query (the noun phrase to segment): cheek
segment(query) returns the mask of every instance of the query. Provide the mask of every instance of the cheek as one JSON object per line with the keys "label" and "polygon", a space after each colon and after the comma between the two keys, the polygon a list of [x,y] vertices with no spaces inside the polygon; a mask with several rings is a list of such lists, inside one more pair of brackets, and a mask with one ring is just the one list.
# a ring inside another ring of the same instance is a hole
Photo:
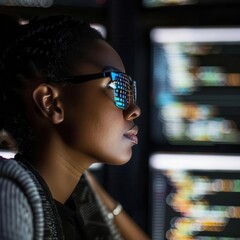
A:
{"label": "cheek", "polygon": [[124,136],[124,121],[117,121],[117,119],[122,119],[122,116],[117,118],[114,122],[111,117],[107,117],[106,121],[104,126],[96,122],[95,129],[96,130],[91,132],[94,137],[94,144],[92,144],[92,152],[96,159],[102,162],[110,164],[123,164],[127,162],[131,158],[132,152],[131,146],[128,141]]}
{"label": "cheek", "polygon": [[[107,141],[109,137],[113,134],[112,130],[117,131],[112,127],[117,125],[113,123],[117,120],[121,119],[119,115],[115,114],[111,114],[111,112],[105,110],[105,108],[99,104],[99,107],[96,107],[96,103],[91,104],[90,100],[87,104],[83,102],[83,104],[76,104],[70,112],[68,108],[68,112],[65,117],[65,122],[68,127],[66,127],[72,138],[76,142],[82,145],[86,142],[92,142],[92,144],[89,144],[89,148],[94,143],[96,146],[96,142],[103,143]],[[118,126],[121,125],[119,120]]]}
{"label": "cheek", "polygon": [[122,110],[116,108],[111,100],[101,92],[101,93],[98,97],[98,93],[94,93],[94,96],[87,95],[80,101],[75,101],[75,104],[70,104],[65,118],[66,125],[65,129],[68,129],[69,142],[71,148],[94,158],[96,161],[111,164],[122,164],[126,162],[130,159],[132,153],[131,146],[124,136],[123,136],[126,130],[126,122],[124,118]]}
{"label": "cheek", "polygon": [[88,123],[88,129],[91,136],[91,137],[95,143],[95,146],[99,145],[100,146],[106,146],[108,149],[111,145],[115,144],[120,141],[123,134],[123,127],[124,129],[123,123],[124,123],[122,115],[118,113],[110,112],[105,112],[100,110],[100,112],[95,112]]}
{"label": "cheek", "polygon": [[[87,114],[90,118],[82,119],[80,124],[82,127],[84,122],[84,128],[80,127],[77,132],[75,131],[77,135],[75,139],[79,150],[83,152],[92,157],[98,161],[110,164],[123,164],[129,160],[131,156],[132,152],[131,147],[128,141],[124,138],[125,129],[124,124],[125,122],[123,118],[122,111],[117,110],[105,112],[100,109],[100,111],[90,112]],[[89,116],[92,115],[92,117]]]}

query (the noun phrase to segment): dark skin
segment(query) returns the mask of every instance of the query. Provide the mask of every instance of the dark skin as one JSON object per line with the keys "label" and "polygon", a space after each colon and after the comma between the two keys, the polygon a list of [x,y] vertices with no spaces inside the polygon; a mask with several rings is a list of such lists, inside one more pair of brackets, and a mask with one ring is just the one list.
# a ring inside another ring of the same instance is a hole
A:
{"label": "dark skin", "polygon": [[[137,127],[133,122],[140,114],[140,109],[136,104],[132,104],[127,110],[123,110],[116,107],[113,100],[113,91],[108,85],[110,78],[102,78],[80,84],[67,84],[65,87],[58,84],[49,84],[33,81],[32,85],[28,84],[24,93],[24,99],[26,103],[28,116],[30,116],[30,121],[37,137],[33,149],[32,160],[47,183],[54,199],[64,204],[70,196],[80,179],[82,174],[94,163],[98,162],[110,164],[119,165],[126,163],[132,157],[132,148],[137,142]],[[124,73],[125,71],[123,64],[120,57],[112,47],[102,40],[97,40],[93,46],[90,55],[94,56],[94,62],[86,61],[80,61],[72,65],[71,75],[81,75],[85,74],[100,73],[107,65]],[[116,218],[116,223],[125,239],[149,239],[136,224],[131,220],[127,214],[123,211]],[[110,212],[115,207],[116,203],[98,184],[91,175],[88,175],[89,180],[96,192],[98,192]]]}

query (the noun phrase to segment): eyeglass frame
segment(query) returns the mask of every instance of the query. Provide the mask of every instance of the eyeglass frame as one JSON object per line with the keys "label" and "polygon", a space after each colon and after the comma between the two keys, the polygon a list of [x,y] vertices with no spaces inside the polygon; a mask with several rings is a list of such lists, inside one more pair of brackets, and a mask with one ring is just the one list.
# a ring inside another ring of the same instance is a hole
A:
{"label": "eyeglass frame", "polygon": [[106,71],[108,72],[97,73],[82,75],[69,76],[65,76],[63,79],[64,82],[69,83],[67,82],[72,83],[80,84],[85,82],[102,78],[110,77],[111,81],[108,85],[109,86],[115,90],[117,88],[111,83],[114,83],[118,81],[113,79],[113,74],[120,75],[122,75],[128,79],[129,87],[130,85],[132,93],[131,96],[131,101],[129,102],[127,107],[126,107],[119,105],[119,104],[116,99],[115,92],[114,93],[114,102],[116,107],[124,110],[128,109],[131,104],[135,104],[136,103],[137,93],[136,85],[136,81],[132,80],[132,78],[128,75],[126,73],[114,71]]}

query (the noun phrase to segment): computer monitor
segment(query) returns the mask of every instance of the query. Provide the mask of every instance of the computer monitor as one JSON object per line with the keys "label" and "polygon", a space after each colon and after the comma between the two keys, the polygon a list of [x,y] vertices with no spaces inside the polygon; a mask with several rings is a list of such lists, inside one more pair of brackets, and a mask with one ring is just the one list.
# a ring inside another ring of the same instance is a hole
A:
{"label": "computer monitor", "polygon": [[150,167],[151,185],[150,204],[151,202],[151,224],[152,240],[213,240],[240,240],[240,234],[239,228],[240,222],[240,156],[234,155],[212,155],[200,154],[172,153],[155,153],[151,155],[149,163]]}
{"label": "computer monitor", "polygon": [[167,146],[181,147],[184,146],[198,146],[211,147],[211,152],[214,146],[223,146],[227,148],[218,148],[219,151],[223,150],[225,152],[233,147],[234,151],[240,151],[240,50],[240,28],[236,27],[173,28],[168,28],[160,27],[152,29],[150,36],[151,52],[151,100],[150,104],[151,110],[150,124],[151,132],[150,141],[158,147],[163,149]]}
{"label": "computer monitor", "polygon": [[240,1],[236,0],[142,0],[143,6],[147,8],[152,8],[168,6],[175,6],[190,5],[194,4],[198,5],[209,4],[219,5],[220,4],[226,4],[237,3]]}
{"label": "computer monitor", "polygon": [[3,150],[5,149],[0,149],[0,156],[4,158],[9,159],[14,157],[16,153],[13,151]]}
{"label": "computer monitor", "polygon": [[90,25],[101,33],[104,38],[107,38],[107,30],[105,26],[101,24],[97,23],[91,23]]}

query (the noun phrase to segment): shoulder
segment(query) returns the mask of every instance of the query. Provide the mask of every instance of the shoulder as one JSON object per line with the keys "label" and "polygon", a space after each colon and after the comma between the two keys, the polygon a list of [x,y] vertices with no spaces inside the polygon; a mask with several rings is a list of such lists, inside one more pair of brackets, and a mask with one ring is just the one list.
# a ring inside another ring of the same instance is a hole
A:
{"label": "shoulder", "polygon": [[19,187],[26,195],[31,197],[32,193],[34,194],[37,190],[34,183],[31,178],[27,171],[14,159],[7,159],[0,157],[0,181],[8,181],[14,183],[14,185]]}
{"label": "shoulder", "polygon": [[5,159],[0,156],[0,210],[1,214],[0,219],[0,239],[22,239],[31,239],[37,235],[42,236],[43,222],[43,215],[42,210],[41,199],[39,195],[36,187],[33,181],[30,176],[27,172],[18,162],[13,159]]}
{"label": "shoulder", "polygon": [[11,177],[14,176],[18,176],[23,170],[23,168],[14,160],[16,159],[7,159],[0,156],[0,177],[6,177],[10,175]]}

